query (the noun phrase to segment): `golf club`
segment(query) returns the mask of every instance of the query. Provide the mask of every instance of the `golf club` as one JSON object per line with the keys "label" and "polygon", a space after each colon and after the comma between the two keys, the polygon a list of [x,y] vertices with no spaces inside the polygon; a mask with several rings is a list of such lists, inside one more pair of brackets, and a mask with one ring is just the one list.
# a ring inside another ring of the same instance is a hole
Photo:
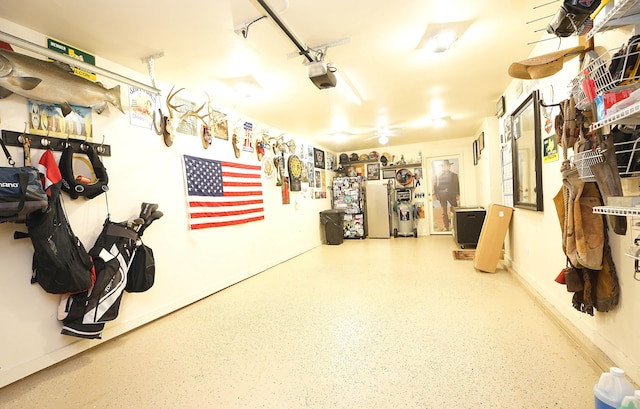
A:
{"label": "golf club", "polygon": [[142,234],[151,223],[156,220],[162,217],[163,213],[161,211],[155,210],[157,211],[153,211],[145,221],[145,223],[140,227],[138,231],[138,235],[141,236]]}

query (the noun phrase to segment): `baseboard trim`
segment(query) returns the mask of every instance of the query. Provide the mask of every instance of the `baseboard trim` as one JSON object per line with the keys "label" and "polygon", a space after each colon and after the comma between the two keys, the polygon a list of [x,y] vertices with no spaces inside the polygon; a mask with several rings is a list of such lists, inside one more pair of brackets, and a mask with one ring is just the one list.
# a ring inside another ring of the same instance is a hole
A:
{"label": "baseboard trim", "polygon": [[600,348],[591,341],[573,324],[565,317],[519,274],[510,267],[505,267],[508,272],[517,279],[517,280],[541,309],[557,326],[575,346],[581,355],[597,370],[603,372],[608,372],[611,367],[616,365]]}

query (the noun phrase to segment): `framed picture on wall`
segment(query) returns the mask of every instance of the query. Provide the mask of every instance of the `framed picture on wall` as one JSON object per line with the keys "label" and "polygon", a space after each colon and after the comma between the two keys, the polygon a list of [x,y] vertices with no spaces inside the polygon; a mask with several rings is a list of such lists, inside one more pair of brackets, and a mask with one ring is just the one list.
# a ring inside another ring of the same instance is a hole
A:
{"label": "framed picture on wall", "polygon": [[326,159],[326,168],[330,170],[335,170],[336,168],[336,155],[332,153],[328,152],[327,151],[325,155]]}
{"label": "framed picture on wall", "polygon": [[369,180],[379,180],[380,178],[380,164],[378,163],[371,163],[366,165],[366,179]]}
{"label": "framed picture on wall", "polygon": [[503,116],[505,112],[505,97],[503,96],[502,95],[496,104],[496,116],[499,118]]}
{"label": "framed picture on wall", "polygon": [[396,174],[396,170],[394,169],[383,169],[382,172],[382,178],[385,179],[394,179]]}
{"label": "framed picture on wall", "polygon": [[478,139],[474,140],[472,144],[473,164],[476,165],[478,164],[479,157],[478,144]]}
{"label": "framed picture on wall", "polygon": [[315,148],[313,148],[314,154],[314,164],[315,168],[325,169],[325,152],[319,149]]}

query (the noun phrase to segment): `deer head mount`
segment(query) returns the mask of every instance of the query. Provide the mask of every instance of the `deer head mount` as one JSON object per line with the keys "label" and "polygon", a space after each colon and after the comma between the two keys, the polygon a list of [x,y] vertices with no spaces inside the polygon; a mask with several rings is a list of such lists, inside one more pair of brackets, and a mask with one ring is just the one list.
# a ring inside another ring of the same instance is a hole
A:
{"label": "deer head mount", "polygon": [[198,119],[206,126],[208,125],[207,118],[210,113],[200,114],[200,113],[208,103],[204,103],[198,108],[194,110],[193,109],[181,110],[181,108],[185,107],[185,104],[178,104],[173,101],[177,94],[185,89],[181,88],[176,91],[174,91],[175,86],[173,86],[166,99],[166,103],[168,114],[163,117],[163,132],[165,143],[169,147],[173,142],[177,127],[180,123],[188,118],[193,117]]}

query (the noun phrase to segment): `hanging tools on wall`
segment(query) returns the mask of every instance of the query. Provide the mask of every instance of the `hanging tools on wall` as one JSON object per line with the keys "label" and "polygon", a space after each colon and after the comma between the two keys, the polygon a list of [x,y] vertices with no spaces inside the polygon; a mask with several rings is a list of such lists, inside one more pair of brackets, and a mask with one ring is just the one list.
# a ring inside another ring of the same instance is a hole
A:
{"label": "hanging tools on wall", "polygon": [[54,151],[62,151],[69,143],[77,151],[84,151],[83,147],[88,145],[92,146],[99,155],[109,157],[111,156],[111,149],[110,145],[104,144],[104,137],[102,143],[89,142],[82,139],[75,139],[69,138],[65,139],[54,137],[50,137],[30,134],[6,130],[2,130],[2,138],[6,145],[10,146],[23,147],[24,138],[29,138],[31,149],[39,149],[43,150],[50,149]]}

